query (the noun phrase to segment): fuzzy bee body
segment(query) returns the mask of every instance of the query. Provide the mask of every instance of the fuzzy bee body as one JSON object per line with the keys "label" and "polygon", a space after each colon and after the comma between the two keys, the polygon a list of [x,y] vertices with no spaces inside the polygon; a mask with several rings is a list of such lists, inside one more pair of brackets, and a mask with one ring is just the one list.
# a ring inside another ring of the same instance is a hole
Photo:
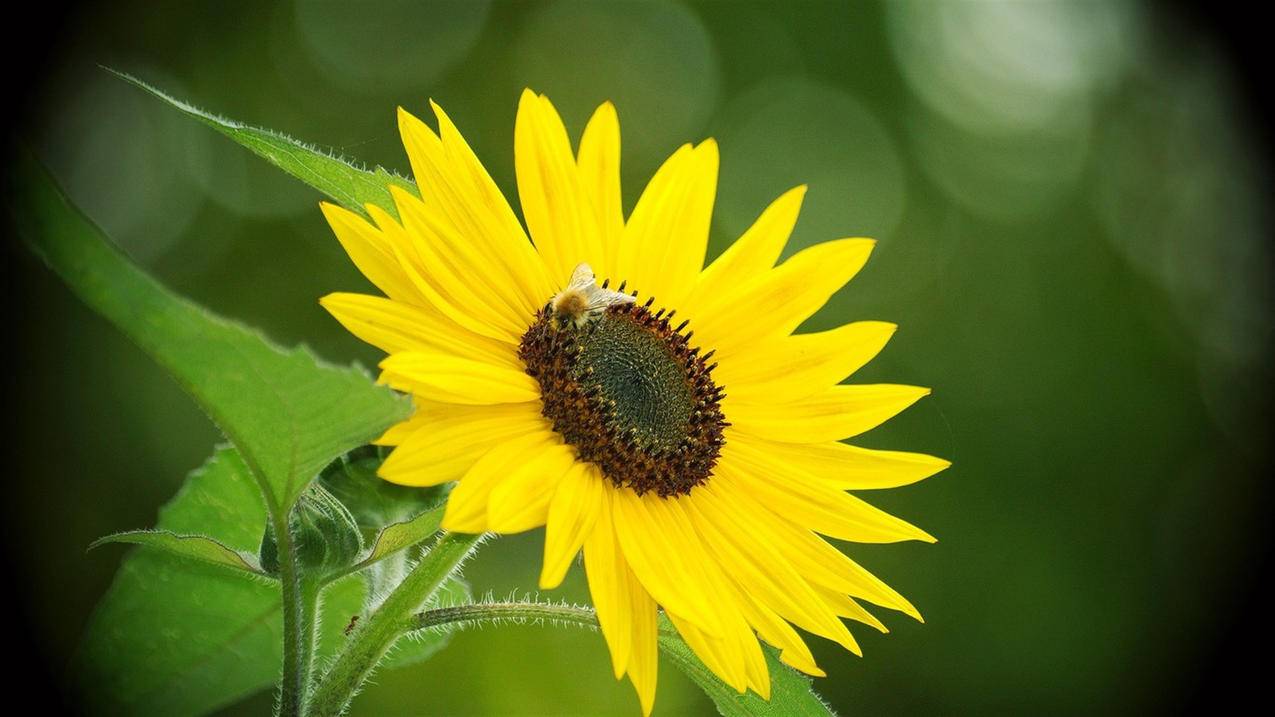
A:
{"label": "fuzzy bee body", "polygon": [[590,265],[582,262],[574,270],[567,287],[552,298],[548,307],[562,328],[573,326],[578,329],[583,328],[599,317],[611,306],[634,302],[635,298],[631,295],[608,289],[598,285]]}

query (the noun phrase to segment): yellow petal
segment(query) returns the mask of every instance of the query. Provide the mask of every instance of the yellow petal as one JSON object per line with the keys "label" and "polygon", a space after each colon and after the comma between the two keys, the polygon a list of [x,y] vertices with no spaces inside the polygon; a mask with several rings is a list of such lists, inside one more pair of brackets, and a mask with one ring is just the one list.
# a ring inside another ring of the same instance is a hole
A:
{"label": "yellow petal", "polygon": [[718,151],[716,143],[710,139],[693,148],[686,144],[674,153],[656,173],[644,191],[625,226],[621,242],[617,272],[631,287],[665,307],[677,308],[692,289],[703,266],[707,246],[709,227],[717,185]]}
{"label": "yellow petal", "polygon": [[746,594],[740,606],[748,622],[754,627],[761,638],[781,651],[780,658],[784,663],[809,675],[823,677],[827,674],[818,667],[813,656],[805,642],[789,624],[775,613]]}
{"label": "yellow petal", "polygon": [[740,591],[802,628],[849,647],[854,642],[848,631],[823,600],[787,561],[774,555],[773,549],[757,537],[750,525],[739,520],[729,504],[722,502],[715,494],[705,491],[693,491],[686,501],[687,511],[694,519],[698,531],[721,564],[723,569],[739,587]]}
{"label": "yellow petal", "polygon": [[503,329],[517,341],[534,316],[534,307],[523,303],[523,296],[512,289],[513,281],[482,255],[476,243],[460,235],[446,223],[437,206],[429,206],[407,191],[392,185],[390,190],[404,227],[414,239],[412,245],[422,266],[427,267],[427,277],[453,305],[483,323]]}
{"label": "yellow petal", "polygon": [[758,452],[745,455],[745,449],[735,446],[732,457],[720,460],[713,478],[754,496],[775,513],[817,532],[839,539],[864,543],[888,543],[909,540],[936,542],[928,533],[853,496],[816,482],[805,480],[787,468],[782,462]]}
{"label": "yellow petal", "polygon": [[387,353],[416,350],[429,350],[450,353],[465,358],[517,369],[521,364],[512,345],[496,341],[469,331],[433,311],[385,298],[351,293],[333,293],[322,298],[319,303],[348,330],[360,339],[381,349]]}
{"label": "yellow petal", "polygon": [[408,419],[392,426],[371,443],[380,446],[397,446],[401,444],[426,423],[425,419],[419,415],[415,414]]}
{"label": "yellow petal", "polygon": [[730,647],[725,640],[707,635],[693,622],[683,619],[666,607],[666,614],[688,646],[715,675],[730,687],[741,693],[747,691],[747,678],[742,661],[736,659],[732,656]]}
{"label": "yellow petal", "polygon": [[887,634],[888,630],[883,623],[850,597],[824,588],[816,588],[825,602],[838,616],[848,618],[872,627],[883,633]]}
{"label": "yellow petal", "polygon": [[487,531],[488,502],[494,488],[520,466],[534,460],[541,454],[561,446],[561,439],[554,433],[536,432],[494,446],[473,464],[449,495],[441,527],[452,532],[479,533]]}
{"label": "yellow petal", "polygon": [[742,400],[736,401],[728,392],[724,410],[727,419],[739,432],[762,438],[790,443],[823,443],[853,437],[878,426],[929,393],[929,389],[911,386],[888,384],[836,385],[801,400],[785,403],[748,403]]}
{"label": "yellow petal", "polygon": [[593,529],[603,501],[604,479],[594,464],[577,461],[559,482],[548,509],[545,538],[544,558],[539,583],[540,589],[552,589],[560,585],[572,561]]}
{"label": "yellow petal", "polygon": [[580,142],[577,161],[583,191],[589,199],[596,218],[601,257],[594,267],[596,274],[603,277],[616,277],[616,264],[624,223],[621,188],[621,152],[620,127],[615,107],[608,101],[598,107],[586,126]]}
{"label": "yellow petal", "polygon": [[[694,590],[708,597],[715,610],[715,618],[722,626],[721,630],[710,633],[698,625],[701,621],[693,617],[680,619],[679,629],[694,627],[699,645],[689,643],[721,678],[741,692],[750,687],[760,694],[769,694],[769,677],[764,658],[753,632],[739,607],[743,599],[738,587],[727,576],[727,571],[734,566],[722,563],[702,538],[704,525],[694,506],[692,497],[688,495],[672,499],[650,498],[646,506],[657,515],[662,509],[667,515],[661,519],[665,532],[671,532],[673,525],[683,530],[677,537],[681,558],[694,572],[694,578],[684,584],[684,590]],[[640,580],[643,573],[635,570]]]}
{"label": "yellow petal", "polygon": [[562,443],[527,460],[512,471],[492,490],[488,506],[488,530],[501,533],[513,533],[525,531],[545,524],[550,502],[562,477],[571,467],[575,461],[575,448]]}
{"label": "yellow petal", "polygon": [[411,421],[403,425],[412,428],[406,435],[395,436],[398,445],[377,471],[383,479],[403,485],[429,486],[457,480],[485,453],[495,445],[531,433],[549,433],[553,429],[541,415],[538,402],[488,405],[461,405],[418,401],[418,408]]}
{"label": "yellow petal", "polygon": [[353,262],[363,275],[385,294],[395,300],[420,306],[425,303],[424,298],[414,286],[399,263],[391,243],[392,239],[355,213],[324,201],[320,207],[334,233]]}
{"label": "yellow petal", "polygon": [[657,602],[713,635],[720,635],[723,629],[716,600],[717,596],[711,573],[704,564],[696,563],[688,559],[692,546],[698,546],[698,541],[680,506],[653,493],[638,496],[630,489],[611,490],[615,512],[615,527],[618,540],[627,561],[645,588]]}
{"label": "yellow petal", "polygon": [[702,345],[714,347],[720,356],[726,357],[742,350],[749,350],[763,340],[787,335],[824,305],[831,296],[851,279],[866,262],[875,242],[868,239],[842,239],[812,246],[794,255],[777,267],[744,282],[734,290],[704,297],[702,305],[694,307],[693,330],[701,337]]}
{"label": "yellow petal", "polygon": [[796,223],[807,188],[803,185],[789,190],[769,205],[744,234],[730,246],[702,272],[690,297],[685,303],[690,307],[698,306],[708,297],[733,292],[740,282],[770,270],[778,260]]}
{"label": "yellow petal", "polygon": [[425,124],[400,107],[399,112],[399,128],[422,197],[438,210],[458,235],[473,243],[494,269],[511,280],[510,286],[528,307],[538,306],[554,291],[545,269],[507,203],[451,122],[438,106],[433,105],[442,133],[441,139]]}
{"label": "yellow petal", "polygon": [[823,332],[786,336],[760,343],[746,353],[723,358],[714,374],[714,379],[727,388],[733,399],[749,402],[789,402],[808,397],[838,383],[859,369],[879,353],[897,328],[894,324],[874,321],[861,321]]}
{"label": "yellow petal", "polygon": [[778,517],[751,495],[726,481],[714,480],[696,488],[716,493],[738,511],[742,520],[748,521],[760,538],[773,547],[776,553],[789,561],[811,584],[824,587],[892,609],[898,610],[920,621],[920,615],[914,606],[897,592],[811,531]]}
{"label": "yellow petal", "polygon": [[601,629],[609,647],[615,676],[618,680],[625,672],[632,647],[632,608],[630,570],[615,537],[611,491],[603,490],[599,501],[598,512],[593,529],[586,538],[584,546],[584,562],[591,596]]}
{"label": "yellow petal", "polygon": [[475,333],[512,345],[517,345],[520,335],[508,326],[496,325],[489,314],[476,316],[476,306],[464,304],[464,297],[473,295],[467,287],[453,290],[463,280],[457,277],[455,268],[430,264],[435,261],[431,248],[413,236],[386,212],[372,205],[368,205],[368,211],[387,236],[391,238],[389,245],[405,274],[429,306],[459,325]]}
{"label": "yellow petal", "polygon": [[632,644],[626,670],[637,693],[644,717],[649,717],[653,707],[656,691],[658,672],[658,610],[657,605],[631,571],[626,571],[628,598],[630,610]]}
{"label": "yellow petal", "polygon": [[759,450],[772,455],[815,479],[842,490],[886,489],[911,484],[936,474],[952,465],[949,461],[923,454],[869,449],[853,446],[838,442],[814,443],[785,443],[749,436],[747,440]]}
{"label": "yellow petal", "polygon": [[709,635],[692,622],[666,610],[667,615],[687,644],[708,668],[724,682],[740,693],[744,693],[750,687],[765,698],[769,698],[770,686],[769,675],[764,656],[753,631],[736,605],[741,598],[736,592],[723,596],[723,601],[720,605],[725,628],[724,634],[720,636]]}
{"label": "yellow petal", "polygon": [[480,405],[537,401],[539,397],[539,387],[535,380],[522,371],[454,356],[439,352],[412,351],[394,354],[381,362],[382,381],[397,389],[427,398],[452,403]]}
{"label": "yellow petal", "polygon": [[566,131],[558,114],[547,99],[524,89],[519,105],[515,131],[515,162],[519,194],[524,215],[533,240],[551,276],[565,283],[578,263],[600,264],[603,260],[597,217],[584,190]]}
{"label": "yellow petal", "polygon": [[556,277],[551,277],[528,240],[517,217],[508,202],[455,126],[440,106],[431,101],[431,106],[438,120],[440,139],[449,164],[470,181],[465,184],[477,205],[486,208],[483,226],[492,234],[477,244],[493,266],[503,267],[502,276],[507,277],[518,291],[524,307],[534,312],[554,290]]}

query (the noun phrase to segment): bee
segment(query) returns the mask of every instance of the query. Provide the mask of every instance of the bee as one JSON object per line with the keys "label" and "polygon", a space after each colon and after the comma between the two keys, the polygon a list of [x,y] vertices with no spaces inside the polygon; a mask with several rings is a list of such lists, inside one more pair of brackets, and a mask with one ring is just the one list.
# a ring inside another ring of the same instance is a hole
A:
{"label": "bee", "polygon": [[552,298],[548,306],[561,327],[572,325],[578,329],[583,328],[598,318],[611,306],[635,302],[634,296],[599,286],[596,282],[594,273],[589,264],[581,263],[574,270],[567,287]]}

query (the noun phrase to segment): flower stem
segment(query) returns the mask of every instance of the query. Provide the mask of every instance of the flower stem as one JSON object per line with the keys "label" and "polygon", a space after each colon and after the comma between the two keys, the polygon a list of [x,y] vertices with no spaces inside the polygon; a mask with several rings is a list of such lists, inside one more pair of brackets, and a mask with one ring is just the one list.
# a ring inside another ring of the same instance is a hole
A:
{"label": "flower stem", "polygon": [[477,546],[483,536],[457,533],[446,533],[367,619],[361,622],[347,644],[315,688],[309,701],[309,714],[318,717],[332,717],[342,714],[355,694],[396,640],[403,635],[403,624],[414,611],[435,594],[442,584]]}
{"label": "flower stem", "polygon": [[559,604],[513,601],[509,602],[484,602],[429,610],[412,615],[405,623],[403,630],[412,631],[446,625],[475,624],[487,622],[516,621],[548,622],[597,629],[599,625],[594,611],[588,608]]}
{"label": "flower stem", "polygon": [[295,544],[285,521],[276,521],[275,526],[279,557],[279,575],[282,592],[282,612],[284,636],[283,647],[283,670],[278,707],[279,717],[302,717],[306,712],[306,695],[309,687],[313,658],[317,605],[320,587],[316,581],[302,574],[295,552]]}

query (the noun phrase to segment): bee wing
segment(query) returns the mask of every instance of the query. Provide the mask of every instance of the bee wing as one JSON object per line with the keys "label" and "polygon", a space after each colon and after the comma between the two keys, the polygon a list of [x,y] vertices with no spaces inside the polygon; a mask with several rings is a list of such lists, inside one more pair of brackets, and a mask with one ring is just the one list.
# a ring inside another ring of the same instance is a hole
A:
{"label": "bee wing", "polygon": [[590,287],[595,287],[595,275],[589,264],[585,263],[580,263],[573,271],[568,284],[567,290],[572,290],[587,293]]}
{"label": "bee wing", "polygon": [[585,296],[587,300],[587,311],[592,312],[603,311],[610,306],[634,302],[635,298],[631,295],[602,288],[595,285],[585,291]]}
{"label": "bee wing", "polygon": [[573,271],[567,290],[578,292],[583,295],[586,301],[586,312],[593,313],[604,311],[609,306],[626,303],[632,303],[635,299],[630,295],[603,288],[597,285],[594,273],[590,265],[586,263],[580,263]]}

